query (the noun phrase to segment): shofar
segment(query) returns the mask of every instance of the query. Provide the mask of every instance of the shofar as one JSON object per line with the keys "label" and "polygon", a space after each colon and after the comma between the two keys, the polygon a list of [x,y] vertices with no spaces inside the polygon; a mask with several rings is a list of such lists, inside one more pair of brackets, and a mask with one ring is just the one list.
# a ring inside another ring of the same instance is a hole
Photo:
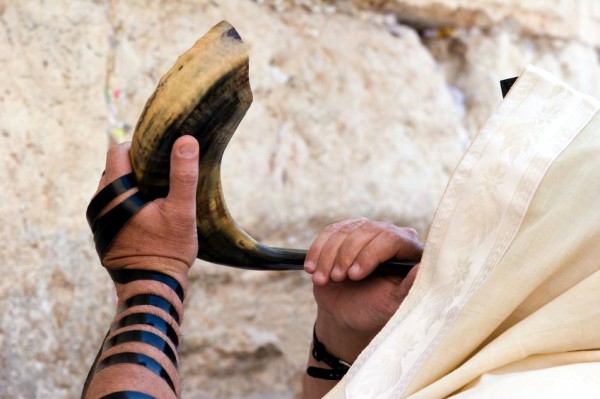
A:
{"label": "shofar", "polygon": [[[214,263],[255,270],[301,270],[307,251],[269,247],[257,242],[241,229],[228,212],[222,192],[220,177],[220,165],[226,146],[252,102],[252,95],[248,75],[248,51],[236,30],[228,22],[221,22],[195,43],[192,48],[180,56],[169,72],[161,78],[155,92],[148,100],[135,129],[130,155],[133,168],[141,191],[153,198],[166,196],[169,183],[169,165],[171,148],[178,137],[187,134],[194,136],[198,140],[201,150],[197,199],[197,220],[199,248],[198,258]],[[406,274],[415,263],[395,263],[381,264],[378,269],[401,275]]]}

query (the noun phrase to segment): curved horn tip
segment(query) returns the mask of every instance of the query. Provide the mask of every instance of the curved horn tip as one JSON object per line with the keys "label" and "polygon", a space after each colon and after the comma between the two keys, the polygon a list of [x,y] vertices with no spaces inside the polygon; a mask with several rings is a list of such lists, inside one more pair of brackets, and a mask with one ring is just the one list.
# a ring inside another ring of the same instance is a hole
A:
{"label": "curved horn tip", "polygon": [[235,28],[227,21],[224,20],[220,22],[212,29],[218,28],[223,31],[223,35],[238,41],[242,41],[241,37]]}
{"label": "curved horn tip", "polygon": [[241,37],[234,27],[227,31],[227,36],[232,38],[235,40],[242,41]]}

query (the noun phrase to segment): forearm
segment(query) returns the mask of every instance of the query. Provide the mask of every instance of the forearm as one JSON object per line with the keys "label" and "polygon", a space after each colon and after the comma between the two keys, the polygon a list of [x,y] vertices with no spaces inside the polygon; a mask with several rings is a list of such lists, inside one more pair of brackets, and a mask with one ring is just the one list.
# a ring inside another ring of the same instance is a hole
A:
{"label": "forearm", "polygon": [[164,278],[160,281],[155,281],[142,273],[141,278],[128,282],[133,274],[129,271],[121,271],[119,276],[125,276],[121,283],[116,284],[118,301],[116,315],[111,324],[108,334],[103,342],[99,355],[91,369],[83,396],[86,399],[103,398],[117,392],[128,391],[143,393],[155,398],[176,398],[180,396],[180,382],[178,370],[179,361],[177,348],[181,340],[180,327],[183,317],[183,292],[187,285],[187,276],[171,276],[175,279]]}

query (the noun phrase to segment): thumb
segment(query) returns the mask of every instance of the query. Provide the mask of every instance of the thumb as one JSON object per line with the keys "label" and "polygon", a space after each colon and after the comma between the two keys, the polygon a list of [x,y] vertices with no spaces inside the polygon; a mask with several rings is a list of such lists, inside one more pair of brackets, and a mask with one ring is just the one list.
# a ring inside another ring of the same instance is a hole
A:
{"label": "thumb", "polygon": [[412,268],[409,272],[407,276],[401,282],[395,295],[396,300],[400,303],[408,296],[409,292],[413,285],[415,281],[420,265],[418,264]]}
{"label": "thumb", "polygon": [[199,144],[193,136],[185,135],[176,140],[171,153],[170,174],[170,184],[167,202],[172,203],[176,208],[185,209],[189,208],[195,211],[196,205],[196,197],[198,174]]}

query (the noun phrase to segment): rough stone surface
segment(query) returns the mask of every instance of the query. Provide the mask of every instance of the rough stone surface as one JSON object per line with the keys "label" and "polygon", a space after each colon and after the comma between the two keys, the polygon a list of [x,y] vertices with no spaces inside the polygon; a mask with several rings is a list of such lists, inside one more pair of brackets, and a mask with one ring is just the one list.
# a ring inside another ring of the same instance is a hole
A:
{"label": "rough stone surface", "polygon": [[394,13],[402,21],[416,25],[426,26],[474,28],[491,28],[495,26],[506,26],[517,25],[527,33],[539,36],[580,41],[593,45],[600,45],[600,3],[594,0],[424,0],[353,0],[352,3],[359,8]]}
{"label": "rough stone surface", "polygon": [[358,9],[395,14],[399,20],[418,28],[434,27],[449,28],[482,28],[487,29],[499,26],[519,26],[523,31],[536,36],[580,41],[595,46],[600,45],[600,3],[595,0],[414,0],[255,0],[261,4],[266,4],[279,12],[296,6],[308,11],[328,14],[339,12],[356,15]]}
{"label": "rough stone surface", "polygon": [[[571,36],[553,36],[532,28],[532,18],[514,18],[515,22],[494,27],[472,25],[466,20],[472,7],[461,1],[452,2],[458,20],[452,30],[439,30],[437,18],[411,27],[401,24],[383,3],[414,9],[414,1],[369,2],[349,1],[150,1],[0,2],[0,180],[5,184],[0,209],[0,261],[4,271],[0,283],[0,398],[76,398],[113,313],[114,301],[111,284],[97,260],[83,214],[103,168],[107,136],[122,129],[127,136],[160,77],[193,42],[219,20],[229,19],[249,45],[254,103],[226,152],[223,167],[224,188],[231,213],[252,236],[270,244],[306,248],[316,233],[332,220],[363,215],[418,227],[424,237],[445,183],[469,140],[501,100],[497,80],[518,74],[525,64],[534,63],[553,71],[581,90],[600,96],[600,68],[596,44]],[[292,398],[298,395],[314,316],[310,280],[302,273],[246,272],[198,262],[192,271],[182,349],[185,398]],[[476,7],[491,13],[503,2],[479,0]],[[420,1],[423,10],[450,1]],[[529,13],[536,16],[554,12],[550,6]]]}
{"label": "rough stone surface", "polygon": [[443,68],[447,81],[464,106],[464,125],[471,136],[477,132],[501,99],[498,80],[519,75],[526,64],[533,64],[548,70],[567,81],[575,88],[600,98],[600,69],[597,49],[583,43],[544,38],[536,38],[505,30],[495,30],[485,35],[475,29],[458,31],[452,38],[426,38],[424,42]]}

